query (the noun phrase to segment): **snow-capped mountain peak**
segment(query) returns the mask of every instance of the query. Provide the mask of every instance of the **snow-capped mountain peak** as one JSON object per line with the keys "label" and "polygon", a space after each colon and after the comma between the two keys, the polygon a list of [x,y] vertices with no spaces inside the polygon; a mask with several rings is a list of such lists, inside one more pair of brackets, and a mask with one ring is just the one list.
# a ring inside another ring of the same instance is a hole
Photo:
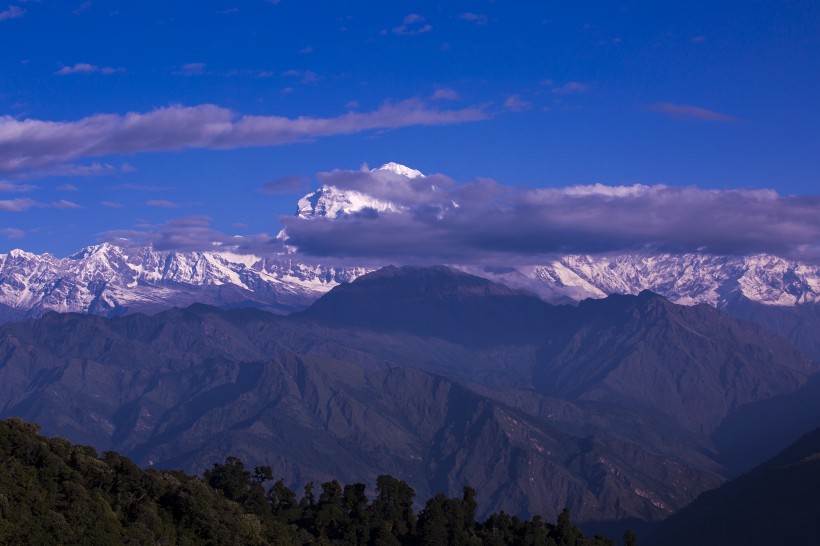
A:
{"label": "snow-capped mountain peak", "polygon": [[[106,243],[88,247],[64,259],[16,250],[0,255],[0,320],[40,315],[50,310],[112,315],[136,311],[153,311],[200,302],[222,305],[252,305],[279,311],[301,309],[339,283],[350,281],[367,272],[369,268],[340,268],[301,264],[295,255],[266,257],[214,252],[186,252],[156,251],[150,247],[134,246],[124,247]],[[647,288],[685,306],[704,303],[723,308],[739,296],[765,305],[784,306],[820,303],[820,267],[792,262],[771,256],[738,257],[664,254],[660,255],[568,256],[540,265],[512,268],[467,267],[462,269],[514,287],[525,288],[541,295],[547,301],[566,302],[618,293],[635,294]],[[366,196],[345,194],[349,210],[381,205]],[[322,187],[320,198],[338,197],[333,187]],[[313,206],[329,215],[345,214],[339,210]]]}
{"label": "snow-capped mountain peak", "polygon": [[[356,189],[342,188],[332,185],[325,184],[318,189],[304,196],[298,201],[296,215],[301,219],[322,218],[328,218],[332,219],[363,212],[369,210],[379,212],[399,212],[406,209],[403,206],[382,198],[378,198]],[[411,180],[425,178],[424,174],[419,171],[394,162],[390,162],[368,172],[378,176],[381,173],[391,173]],[[389,186],[398,184],[396,178],[380,181]]]}
{"label": "snow-capped mountain peak", "polygon": [[361,212],[367,208],[379,212],[398,212],[402,208],[390,202],[378,199],[358,191],[338,188],[334,186],[324,185],[321,188],[304,196],[298,202],[296,215],[301,219],[322,218],[336,218]]}
{"label": "snow-capped mountain peak", "polygon": [[263,257],[230,253],[157,251],[149,246],[117,246],[109,242],[87,247],[66,258],[56,258],[48,254],[37,255],[21,251],[0,254],[0,320],[38,316],[50,311],[113,315],[134,311],[151,312],[198,302],[220,305],[251,305],[272,310],[287,311],[303,308],[337,284],[350,281],[368,271],[362,268],[329,268],[317,265],[304,265],[284,256]]}
{"label": "snow-capped mountain peak", "polygon": [[384,171],[388,171],[411,179],[420,178],[424,178],[425,175],[422,172],[394,162],[389,162],[375,169],[372,169],[371,172]]}

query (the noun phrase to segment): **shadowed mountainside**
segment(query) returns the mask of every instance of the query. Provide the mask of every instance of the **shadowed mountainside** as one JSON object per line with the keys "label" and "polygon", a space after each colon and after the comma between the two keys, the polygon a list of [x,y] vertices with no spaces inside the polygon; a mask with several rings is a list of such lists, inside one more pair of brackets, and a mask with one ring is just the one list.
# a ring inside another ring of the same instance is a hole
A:
{"label": "shadowed mountainside", "polygon": [[817,523],[820,519],[820,498],[817,494],[817,487],[820,482],[820,428],[805,435],[775,457],[744,475],[725,484],[716,490],[704,493],[692,504],[647,533],[646,544],[660,546],[681,546],[695,544],[706,546],[727,546],[731,545],[764,546],[775,544],[817,544],[819,539]]}

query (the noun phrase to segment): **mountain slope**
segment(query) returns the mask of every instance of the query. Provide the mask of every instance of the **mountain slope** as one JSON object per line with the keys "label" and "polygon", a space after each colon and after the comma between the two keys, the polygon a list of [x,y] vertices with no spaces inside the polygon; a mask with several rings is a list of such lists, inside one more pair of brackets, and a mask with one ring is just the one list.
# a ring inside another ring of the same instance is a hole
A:
{"label": "mountain slope", "polygon": [[[717,485],[720,478],[624,441],[576,437],[446,379],[418,370],[388,365],[378,371],[328,357],[295,354],[284,346],[294,338],[312,336],[283,319],[251,310],[224,312],[200,306],[150,317],[135,315],[115,319],[51,314],[35,322],[4,326],[0,340],[0,381],[3,391],[2,415],[19,415],[43,423],[44,431],[126,453],[143,465],[199,471],[231,453],[255,465],[266,464],[295,483],[335,479],[371,481],[378,473],[390,473],[408,481],[421,493],[456,492],[466,483],[481,487],[485,509],[555,516],[566,505],[580,518],[607,519],[631,516],[656,520],[690,501],[695,492]],[[251,341],[261,330],[270,342],[264,350]]]}
{"label": "mountain slope", "polygon": [[744,475],[700,496],[693,504],[664,522],[647,536],[647,544],[670,546],[698,544],[705,546],[767,546],[773,544],[818,544],[818,523],[820,519],[820,498],[817,494],[817,487],[820,482],[820,428],[804,436],[769,461]]}
{"label": "mountain slope", "polygon": [[499,345],[531,342],[557,328],[566,313],[545,303],[528,293],[517,291],[481,278],[444,267],[421,268],[389,266],[363,276],[350,283],[339,286],[297,316],[337,327],[356,327],[371,330],[403,331],[419,336],[433,336],[468,346],[491,344]]}
{"label": "mountain slope", "polygon": [[[533,386],[545,394],[571,399],[610,402],[662,414],[695,431],[709,435],[731,411],[748,403],[797,390],[819,367],[784,340],[755,325],[739,321],[709,306],[682,307],[648,291],[636,296],[611,296],[603,300],[587,300],[577,307],[548,305],[531,296],[446,268],[404,268],[385,268],[338,287],[297,317],[309,319],[333,328],[411,334],[418,338],[434,337],[456,345],[475,348],[518,346],[512,358],[520,363],[513,375],[529,375]],[[370,352],[381,350],[377,341],[367,338]],[[418,367],[426,358],[413,352]],[[469,369],[463,380],[482,372]]]}
{"label": "mountain slope", "polygon": [[542,348],[536,382],[545,392],[589,400],[610,401],[644,408],[672,418],[675,422],[698,432],[710,434],[732,410],[754,401],[797,390],[817,368],[816,364],[796,350],[784,340],[755,325],[739,321],[705,305],[689,307],[675,305],[658,295],[643,291],[638,297],[612,296],[603,300],[586,300],[577,309],[576,326],[571,336],[563,345],[554,343]]}
{"label": "mountain slope", "polygon": [[113,318],[51,313],[40,319],[0,326],[0,413],[40,422],[45,430],[105,449],[118,449],[144,464],[197,470],[232,453],[253,464],[268,464],[299,482],[337,477],[349,481],[366,481],[382,471],[404,478],[421,492],[445,491],[456,495],[462,483],[482,485],[488,510],[552,514],[569,504],[580,519],[659,518],[685,505],[703,490],[716,486],[726,471],[711,433],[739,410],[798,391],[814,365],[783,340],[707,306],[684,308],[650,293],[589,301],[578,307],[555,307],[533,297],[448,268],[389,268],[337,287],[305,313],[285,318],[250,308],[225,312],[202,304],[149,316],[136,314]]}

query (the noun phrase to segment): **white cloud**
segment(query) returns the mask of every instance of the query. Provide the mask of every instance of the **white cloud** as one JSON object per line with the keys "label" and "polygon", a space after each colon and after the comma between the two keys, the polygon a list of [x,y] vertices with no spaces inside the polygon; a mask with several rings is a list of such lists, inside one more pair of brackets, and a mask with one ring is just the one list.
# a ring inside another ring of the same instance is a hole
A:
{"label": "white cloud", "polygon": [[429,24],[425,24],[426,18],[416,13],[412,13],[404,17],[402,24],[392,29],[392,32],[397,35],[404,35],[408,36],[421,34],[431,31],[433,27]]}
{"label": "white cloud", "polygon": [[64,66],[55,72],[56,75],[60,75],[62,76],[76,74],[101,74],[108,75],[125,72],[125,68],[102,67],[86,63],[77,63],[72,66]]}
{"label": "white cloud", "polygon": [[14,228],[1,228],[0,233],[1,234],[8,239],[17,239],[21,238],[25,236],[26,232],[20,229]]}
{"label": "white cloud", "polygon": [[457,100],[460,98],[458,94],[454,89],[450,88],[439,88],[429,97],[433,100]]}
{"label": "white cloud", "polygon": [[470,12],[466,12],[459,15],[459,18],[466,21],[472,22],[479,26],[486,25],[488,21],[488,18],[486,14],[479,14]]}
{"label": "white cloud", "polygon": [[694,105],[673,103],[669,102],[660,102],[649,105],[646,109],[677,119],[688,119],[715,122],[734,123],[741,120],[733,116],[710,110]]}
{"label": "white cloud", "polygon": [[584,93],[590,90],[591,86],[585,83],[574,81],[570,81],[561,86],[555,87],[552,88],[552,93],[557,94],[567,94]]}
{"label": "white cloud", "polygon": [[291,69],[286,71],[281,74],[285,77],[294,77],[299,78],[301,83],[305,84],[309,84],[317,82],[324,78],[322,76],[310,70],[301,70]]}
{"label": "white cloud", "polygon": [[27,12],[18,6],[11,5],[5,10],[0,12],[0,21],[2,21],[21,17]]}
{"label": "white cloud", "polygon": [[335,171],[318,175],[321,182],[361,191],[392,203],[394,211],[344,216],[337,219],[284,217],[289,246],[316,258],[349,258],[363,261],[432,261],[446,263],[490,263],[507,262],[530,263],[557,255],[618,252],[691,252],[738,255],[765,253],[811,262],[820,262],[820,196],[782,196],[772,190],[713,190],[690,187],[633,185],[609,186],[602,184],[540,189],[503,185],[487,179],[465,185],[431,183],[416,186],[415,181],[379,180],[375,174],[352,171]]}
{"label": "white cloud", "polygon": [[506,99],[503,105],[505,109],[515,112],[521,112],[526,111],[532,108],[532,103],[524,100],[517,94],[513,94]]}
{"label": "white cloud", "polygon": [[166,208],[178,208],[180,204],[167,200],[148,200],[145,204],[149,206],[155,207]]}
{"label": "white cloud", "polygon": [[78,203],[71,201],[62,199],[57,201],[53,202],[51,206],[58,209],[70,209],[83,208]]}
{"label": "white cloud", "polygon": [[23,212],[33,208],[40,208],[48,206],[41,202],[26,198],[15,198],[17,199],[4,200],[0,200],[0,211],[11,212]]}
{"label": "white cloud", "polygon": [[90,176],[102,176],[119,174],[133,171],[133,167],[125,163],[120,167],[107,163],[101,163],[95,162],[90,164],[67,164],[57,165],[39,170],[34,174],[39,177],[46,176],[69,176],[73,177]]}
{"label": "white cloud", "polygon": [[152,151],[166,151],[201,148],[216,149],[273,146],[330,136],[354,134],[374,130],[394,129],[403,127],[448,125],[483,120],[489,117],[484,107],[469,107],[453,110],[434,108],[421,99],[411,99],[399,102],[387,102],[372,112],[349,112],[336,117],[325,118],[301,116],[296,118],[262,115],[238,115],[230,110],[209,104],[190,107],[175,105],[143,113],[133,112],[124,115],[110,114],[97,114],[74,121],[19,120],[10,116],[0,116],[0,172],[13,172],[62,164],[81,158]]}
{"label": "white cloud", "polygon": [[156,250],[228,250],[233,252],[269,255],[281,252],[285,250],[281,240],[264,233],[250,236],[228,235],[209,228],[211,218],[204,216],[191,216],[175,219],[157,226],[141,226],[136,229],[110,231],[99,234],[102,239],[120,243],[126,241],[136,244],[151,244]]}
{"label": "white cloud", "polygon": [[37,187],[29,184],[21,184],[7,181],[3,180],[0,180],[0,193],[26,193],[35,190]]}
{"label": "white cloud", "polygon": [[193,63],[189,63],[181,65],[180,70],[176,73],[185,76],[192,76],[201,75],[205,73],[206,63],[198,62]]}

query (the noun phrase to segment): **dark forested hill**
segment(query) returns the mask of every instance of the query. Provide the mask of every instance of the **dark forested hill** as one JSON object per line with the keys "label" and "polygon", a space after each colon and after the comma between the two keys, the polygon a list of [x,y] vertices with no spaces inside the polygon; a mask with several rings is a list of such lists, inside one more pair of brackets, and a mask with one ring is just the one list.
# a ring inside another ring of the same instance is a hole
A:
{"label": "dark forested hill", "polygon": [[93,447],[74,445],[62,438],[50,439],[37,435],[38,427],[15,418],[0,423],[0,544],[29,545],[173,544],[182,545],[280,545],[307,544],[436,546],[443,544],[543,544],[547,546],[611,546],[615,543],[602,537],[588,538],[569,521],[569,511],[562,511],[554,525],[536,517],[525,521],[502,513],[490,515],[484,523],[476,522],[476,490],[466,486],[461,496],[452,499],[440,494],[429,499],[417,515],[414,491],[407,483],[388,475],[377,476],[375,494],[369,498],[366,486],[360,483],[344,485],[333,479],[321,484],[321,491],[312,483],[305,484],[300,498],[266,467],[246,468],[242,460],[232,457],[207,469],[201,479],[176,471],[143,471],[126,458],[110,450],[100,457]]}
{"label": "dark forested hill", "polygon": [[[663,519],[732,474],[712,435],[741,411],[780,397],[789,397],[806,385],[815,365],[781,338],[705,307],[683,308],[650,293],[587,302],[578,307],[553,307],[533,297],[447,268],[388,268],[336,288],[304,313],[286,318],[251,309],[223,311],[201,304],[152,316],[134,315],[110,319],[64,313],[0,327],[0,414],[40,422],[45,432],[125,454],[141,465],[200,472],[212,462],[233,454],[253,465],[267,465],[296,484],[332,479],[372,482],[378,474],[391,474],[410,483],[421,495],[458,494],[464,484],[475,485],[484,514],[501,509],[524,516],[540,513],[553,518],[566,506],[583,521],[628,518]],[[745,445],[754,431],[740,426],[733,445]]]}

